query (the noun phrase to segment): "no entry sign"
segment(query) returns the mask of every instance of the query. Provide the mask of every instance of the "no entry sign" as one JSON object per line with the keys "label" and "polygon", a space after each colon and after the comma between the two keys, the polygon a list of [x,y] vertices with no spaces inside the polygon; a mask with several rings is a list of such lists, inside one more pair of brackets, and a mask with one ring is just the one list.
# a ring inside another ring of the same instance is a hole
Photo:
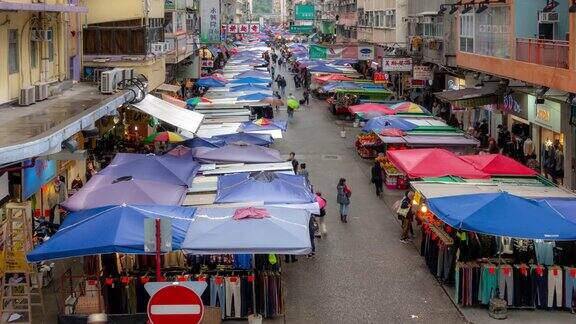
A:
{"label": "no entry sign", "polygon": [[168,283],[152,294],[148,304],[148,316],[151,323],[156,324],[168,324],[181,323],[198,324],[202,319],[204,310],[204,306],[200,297],[194,290],[182,284],[176,283]]}

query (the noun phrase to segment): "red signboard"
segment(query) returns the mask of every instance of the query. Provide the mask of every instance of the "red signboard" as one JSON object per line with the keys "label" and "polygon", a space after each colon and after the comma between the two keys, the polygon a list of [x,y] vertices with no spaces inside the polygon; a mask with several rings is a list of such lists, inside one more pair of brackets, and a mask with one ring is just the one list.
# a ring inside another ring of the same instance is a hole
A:
{"label": "red signboard", "polygon": [[204,306],[200,297],[192,289],[179,285],[172,285],[162,288],[152,295],[149,301],[147,310],[149,319],[152,324],[168,324],[179,323],[196,324],[201,322],[204,310]]}

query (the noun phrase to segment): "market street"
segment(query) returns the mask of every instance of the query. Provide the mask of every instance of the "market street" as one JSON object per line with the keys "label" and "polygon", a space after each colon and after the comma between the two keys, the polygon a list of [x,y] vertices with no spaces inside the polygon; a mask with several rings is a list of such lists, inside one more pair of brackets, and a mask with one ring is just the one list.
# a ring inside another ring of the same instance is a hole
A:
{"label": "market street", "polygon": [[[303,107],[296,113],[295,122],[290,124],[284,140],[275,144],[275,148],[286,153],[294,151],[300,163],[306,163],[310,173],[310,179],[316,190],[320,190],[328,201],[327,220],[328,236],[317,241],[317,255],[311,259],[300,257],[298,263],[285,265],[286,273],[286,323],[387,323],[394,322],[403,323],[416,319],[427,322],[461,323],[463,319],[441,287],[430,274],[422,259],[415,251],[413,246],[399,243],[400,226],[381,199],[377,198],[369,181],[370,163],[359,158],[353,146],[356,130],[348,126],[346,139],[340,138],[340,122],[329,113],[324,102],[313,99],[309,108]],[[345,177],[353,191],[349,224],[340,224],[336,200],[336,185],[340,177]],[[289,90],[293,90],[293,83],[289,82]]]}

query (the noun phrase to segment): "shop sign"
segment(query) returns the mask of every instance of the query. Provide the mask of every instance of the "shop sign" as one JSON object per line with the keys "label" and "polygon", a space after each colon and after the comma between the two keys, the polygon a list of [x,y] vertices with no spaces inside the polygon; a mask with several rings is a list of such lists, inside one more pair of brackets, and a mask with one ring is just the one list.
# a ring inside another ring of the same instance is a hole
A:
{"label": "shop sign", "polygon": [[293,34],[311,34],[313,31],[313,26],[311,25],[293,25],[289,27],[289,32]]}
{"label": "shop sign", "polygon": [[201,67],[204,68],[212,68],[214,65],[214,61],[212,60],[207,60],[205,59],[201,61]]}
{"label": "shop sign", "polygon": [[537,120],[543,122],[547,124],[549,124],[551,119],[551,114],[550,110],[547,106],[541,105],[537,105],[536,108],[536,116],[535,116]]}
{"label": "shop sign", "polygon": [[[200,297],[207,287],[206,281],[178,281],[176,282],[149,282],[144,285],[145,290],[149,293],[150,297],[147,308],[147,313],[150,323],[159,324],[185,323],[190,324],[196,324],[202,322],[204,307],[201,297]],[[223,277],[216,276],[216,280]],[[231,280],[239,277],[230,277]]]}
{"label": "shop sign", "polygon": [[[56,176],[57,168],[57,164],[55,160],[44,160],[36,159],[34,167],[24,168],[22,171],[22,199],[25,200],[29,198],[37,192],[39,191],[42,186],[52,180]],[[33,164],[32,160],[27,160],[24,162],[24,166]]]}
{"label": "shop sign", "polygon": [[219,0],[204,0],[200,2],[201,16],[201,29],[200,38],[201,42],[205,44],[216,43],[220,43],[220,4]]}
{"label": "shop sign", "polygon": [[431,80],[433,79],[432,70],[429,66],[421,65],[415,65],[413,68],[413,79],[418,80]]}
{"label": "shop sign", "polygon": [[382,61],[382,71],[397,72],[411,72],[413,67],[411,58],[383,58]]}
{"label": "shop sign", "polygon": [[222,30],[226,31],[229,34],[235,34],[239,33],[243,34],[250,33],[259,33],[260,31],[260,26],[257,24],[229,24],[227,25],[222,25]]}
{"label": "shop sign", "polygon": [[373,60],[375,51],[374,46],[367,46],[359,45],[358,48],[358,60]]}
{"label": "shop sign", "polygon": [[315,18],[315,9],[314,5],[304,4],[296,4],[295,7],[295,19],[298,20],[314,20]]}
{"label": "shop sign", "polygon": [[238,33],[243,33],[241,34],[248,33],[249,29],[249,25],[247,24],[239,24],[238,27]]}
{"label": "shop sign", "polygon": [[379,72],[375,72],[373,78],[374,83],[378,83],[380,84],[389,82],[389,74],[387,73]]}

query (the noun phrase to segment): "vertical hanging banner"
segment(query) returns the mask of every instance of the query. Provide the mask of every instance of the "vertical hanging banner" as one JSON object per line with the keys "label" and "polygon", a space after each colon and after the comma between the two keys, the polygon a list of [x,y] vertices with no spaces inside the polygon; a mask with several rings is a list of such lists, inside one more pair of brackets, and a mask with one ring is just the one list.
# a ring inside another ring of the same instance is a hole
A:
{"label": "vertical hanging banner", "polygon": [[201,27],[200,42],[206,44],[217,43],[221,43],[220,36],[220,5],[219,0],[203,0],[200,2],[201,18]]}

